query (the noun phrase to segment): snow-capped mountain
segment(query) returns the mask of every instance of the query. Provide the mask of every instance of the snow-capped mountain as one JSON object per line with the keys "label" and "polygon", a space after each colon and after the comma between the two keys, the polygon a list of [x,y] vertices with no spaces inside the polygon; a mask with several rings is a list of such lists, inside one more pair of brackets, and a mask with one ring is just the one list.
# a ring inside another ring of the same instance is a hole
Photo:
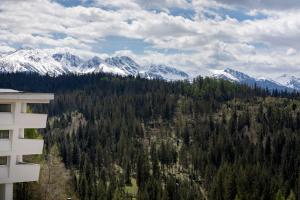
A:
{"label": "snow-capped mountain", "polygon": [[46,51],[42,51],[33,49],[22,49],[15,52],[9,54],[3,55],[0,59],[0,71],[3,72],[35,72],[44,75],[44,74],[57,75],[66,73],[70,73],[69,72],[68,68],[57,61]]}
{"label": "snow-capped mountain", "polygon": [[141,67],[134,61],[130,58],[126,56],[122,56],[120,57],[113,57],[105,59],[105,61],[108,65],[116,67],[122,70],[125,74],[126,75],[131,75],[135,76],[138,75],[139,71]]}
{"label": "snow-capped mountain", "polygon": [[277,76],[276,80],[283,85],[285,85],[285,86],[296,90],[300,90],[300,78],[298,78],[294,76],[286,74],[283,75],[278,77]]}
{"label": "snow-capped mountain", "polygon": [[285,90],[292,91],[293,88],[281,83],[273,80],[272,79],[260,78],[255,78],[248,75],[244,73],[228,68],[224,69],[226,70],[211,70],[211,77],[227,80],[243,84],[246,84],[252,87],[256,85],[258,87],[263,88],[267,88],[270,90],[276,90],[274,89],[281,90]]}
{"label": "snow-capped mountain", "polygon": [[189,79],[189,75],[186,73],[173,67],[171,67],[164,65],[150,65],[147,70],[146,72],[141,72],[142,76],[143,76],[150,79],[164,79],[170,81],[178,80],[182,80]]}
{"label": "snow-capped mountain", "polygon": [[64,66],[69,67],[77,67],[81,65],[82,61],[79,57],[68,52],[64,53],[57,53],[52,55],[53,58],[57,61],[63,64]]}
{"label": "snow-capped mountain", "polygon": [[157,78],[167,80],[176,80],[189,79],[189,75],[174,68],[163,65],[152,65],[148,67],[141,66],[128,56],[112,57],[103,59],[96,57],[86,60],[83,59],[78,56],[65,51],[61,52],[54,52],[54,50],[28,49],[21,49],[11,53],[0,55],[0,72],[6,73],[7,72],[31,72],[38,73],[42,75],[48,74],[52,76],[73,73],[81,74],[102,72],[115,74],[123,76],[136,76],[140,74],[144,75],[147,78]]}
{"label": "snow-capped mountain", "polygon": [[[111,57],[103,59],[96,56],[89,59],[83,59],[80,57],[67,51],[63,51],[57,52],[50,49],[21,49],[13,52],[0,55],[0,73],[15,72],[23,72],[38,73],[42,75],[48,74],[51,76],[55,76],[72,73],[80,74],[93,73],[109,73],[124,76],[139,76],[150,79],[163,79],[168,81],[192,79],[186,72],[185,72],[169,66],[161,64],[159,65],[154,64],[147,66],[141,66],[131,58],[126,56],[121,56]],[[299,78],[285,74],[275,79],[276,81],[269,79],[252,77],[244,73],[228,68],[224,70],[210,70],[209,77],[228,80],[234,82],[263,88],[291,91],[296,90],[300,91],[300,78]]]}
{"label": "snow-capped mountain", "polygon": [[81,65],[83,67],[81,68],[92,69],[98,67],[100,65],[105,62],[105,61],[100,58],[96,56],[93,57],[93,58],[86,61]]}

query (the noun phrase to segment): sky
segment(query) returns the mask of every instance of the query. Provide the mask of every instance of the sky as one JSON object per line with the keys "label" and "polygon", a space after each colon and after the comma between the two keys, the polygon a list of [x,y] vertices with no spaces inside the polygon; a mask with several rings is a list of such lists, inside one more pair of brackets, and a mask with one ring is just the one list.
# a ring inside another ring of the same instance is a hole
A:
{"label": "sky", "polygon": [[0,0],[0,53],[7,53],[21,48],[66,49],[84,58],[92,57],[96,55],[101,57],[125,55],[134,58],[140,65],[157,64],[166,64],[183,70],[195,76],[200,75],[211,69],[219,69],[230,68],[244,72],[257,77],[266,77],[275,78],[282,74],[300,74],[300,1],[291,0],[156,0]]}

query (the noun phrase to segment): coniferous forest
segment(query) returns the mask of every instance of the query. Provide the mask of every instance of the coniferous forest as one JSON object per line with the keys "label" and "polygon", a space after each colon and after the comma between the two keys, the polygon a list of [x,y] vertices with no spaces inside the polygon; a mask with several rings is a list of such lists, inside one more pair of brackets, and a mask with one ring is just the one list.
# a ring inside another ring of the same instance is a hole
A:
{"label": "coniferous forest", "polygon": [[[70,171],[72,178],[71,186],[79,200],[113,199],[186,200],[198,199],[221,200],[263,200],[300,199],[300,96],[294,93],[264,90],[236,84],[226,81],[200,77],[191,82],[167,82],[159,80],[148,80],[137,77],[120,77],[106,74],[72,75],[53,77],[18,73],[18,74],[0,74],[0,88],[10,88],[25,91],[55,93],[55,100],[48,106],[40,106],[32,105],[32,109],[37,112],[45,111],[49,113],[47,129],[41,131],[45,141],[45,160],[53,146],[57,146],[65,167]],[[30,199],[30,193],[24,189],[18,191],[20,197]]]}

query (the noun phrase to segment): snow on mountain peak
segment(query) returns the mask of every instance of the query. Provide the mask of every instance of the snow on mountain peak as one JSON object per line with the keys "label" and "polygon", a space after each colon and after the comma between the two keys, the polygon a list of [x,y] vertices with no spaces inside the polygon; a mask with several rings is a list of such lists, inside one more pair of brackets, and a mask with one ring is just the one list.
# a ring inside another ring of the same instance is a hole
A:
{"label": "snow on mountain peak", "polygon": [[102,59],[96,56],[93,57],[93,58],[87,61],[83,64],[83,67],[92,68],[97,67],[104,62]]}
{"label": "snow on mountain peak", "polygon": [[[119,56],[102,59],[96,56],[88,60],[84,60],[78,56],[66,50],[64,50],[57,52],[51,49],[47,49],[46,50],[25,48],[13,52],[0,55],[0,72],[6,73],[13,72],[19,72],[38,73],[42,75],[48,74],[52,76],[73,73],[79,74],[94,73],[99,73],[99,72],[115,74],[123,76],[136,76],[140,74],[143,77],[151,79],[162,79],[170,81],[190,79],[189,75],[183,71],[177,69],[163,64],[152,64],[147,67],[141,66],[131,58],[126,56]],[[276,78],[275,81],[267,78],[255,78],[236,70],[229,68],[222,70],[210,70],[210,76],[215,78],[228,80],[234,82],[245,84],[252,86],[256,85],[263,88],[283,90],[300,90],[300,78],[291,75],[285,74]]]}
{"label": "snow on mountain peak", "polygon": [[300,90],[300,78],[298,78],[292,75],[284,74],[276,78],[276,81],[285,86],[293,89]]}
{"label": "snow on mountain peak", "polygon": [[105,62],[111,66],[115,66],[122,70],[123,70],[126,75],[131,75],[135,76],[138,75],[140,67],[136,62],[129,57],[125,56],[120,56],[122,57],[116,56],[118,57],[113,57],[105,59]]}
{"label": "snow on mountain peak", "polygon": [[183,80],[188,79],[190,78],[188,74],[183,71],[176,69],[176,68],[161,64],[157,65],[153,64],[149,66],[146,72],[142,75],[151,79],[165,79],[170,81],[179,80]]}
{"label": "snow on mountain peak", "polygon": [[62,67],[60,63],[53,59],[51,55],[50,55],[45,51],[43,51],[35,49],[22,49],[17,51],[16,51],[6,55],[0,58],[0,71],[3,72],[34,72],[42,74],[47,74],[47,73],[51,75],[62,74],[66,72]]}
{"label": "snow on mountain peak", "polygon": [[239,80],[242,80],[251,78],[250,76],[246,74],[239,71],[234,70],[230,68],[226,68],[224,71],[228,73],[233,76]]}
{"label": "snow on mountain peak", "polygon": [[224,70],[210,70],[211,74],[212,72],[212,77],[217,78],[218,78],[231,81],[235,82],[239,82],[239,79],[229,72],[231,72],[231,69],[228,68]]}
{"label": "snow on mountain peak", "polygon": [[271,90],[276,90],[274,89],[281,90],[291,90],[291,88],[281,84],[271,79],[264,78],[262,77],[258,78],[252,77],[244,73],[228,68],[224,69],[226,70],[211,70],[212,75],[211,76],[215,78],[228,80],[233,82],[237,82],[239,83],[248,85],[254,87],[252,86],[256,86],[262,88],[267,88]]}
{"label": "snow on mountain peak", "polygon": [[53,76],[71,73],[81,74],[90,73],[100,73],[98,72],[110,73],[125,76],[131,75],[136,76],[142,73],[147,73],[147,77],[152,78],[159,78],[167,80],[187,79],[188,75],[184,72],[168,66],[162,65],[152,66],[144,72],[142,71],[143,67],[138,64],[130,57],[124,56],[109,57],[104,60],[96,56],[88,60],[83,60],[78,56],[71,53],[66,50],[62,50],[57,52],[51,49],[47,49],[43,50],[39,49],[30,49],[21,49],[8,54],[2,54],[0,57],[0,72],[8,73],[9,72],[19,72],[38,73],[42,75],[48,74]]}
{"label": "snow on mountain peak", "polygon": [[64,53],[57,53],[52,55],[53,58],[57,61],[63,63],[65,66],[70,67],[78,67],[82,62],[81,58],[68,52]]}

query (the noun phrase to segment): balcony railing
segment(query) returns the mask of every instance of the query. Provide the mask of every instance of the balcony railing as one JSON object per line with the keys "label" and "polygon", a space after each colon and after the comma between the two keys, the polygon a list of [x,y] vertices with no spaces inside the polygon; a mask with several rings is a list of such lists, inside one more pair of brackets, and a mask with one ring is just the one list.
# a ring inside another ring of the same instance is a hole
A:
{"label": "balcony railing", "polygon": [[0,155],[3,153],[11,151],[11,141],[8,139],[0,139]]}
{"label": "balcony railing", "polygon": [[44,128],[46,127],[47,115],[48,114],[33,114],[21,113],[20,116],[20,120],[18,124],[19,127],[24,128]]}
{"label": "balcony railing", "polygon": [[9,174],[9,170],[7,165],[0,165],[0,184],[5,182],[2,182],[3,179],[3,181],[8,178]]}
{"label": "balcony railing", "polygon": [[15,125],[20,128],[46,128],[47,114],[38,114],[24,113],[20,113],[20,114],[17,120],[19,121],[15,122],[14,115],[13,113],[0,113],[0,125],[1,129],[11,129]]}
{"label": "balcony railing", "polygon": [[0,123],[1,129],[4,125],[5,126],[13,125],[13,114],[11,113],[7,113],[3,112],[5,113],[0,113]]}
{"label": "balcony railing", "polygon": [[18,163],[14,168],[11,175],[12,176],[13,182],[27,182],[38,181],[39,177],[40,167],[40,165],[36,164],[22,163]]}
{"label": "balcony railing", "polygon": [[16,151],[18,155],[29,155],[42,154],[44,141],[43,140],[35,139],[18,139],[16,142]]}

